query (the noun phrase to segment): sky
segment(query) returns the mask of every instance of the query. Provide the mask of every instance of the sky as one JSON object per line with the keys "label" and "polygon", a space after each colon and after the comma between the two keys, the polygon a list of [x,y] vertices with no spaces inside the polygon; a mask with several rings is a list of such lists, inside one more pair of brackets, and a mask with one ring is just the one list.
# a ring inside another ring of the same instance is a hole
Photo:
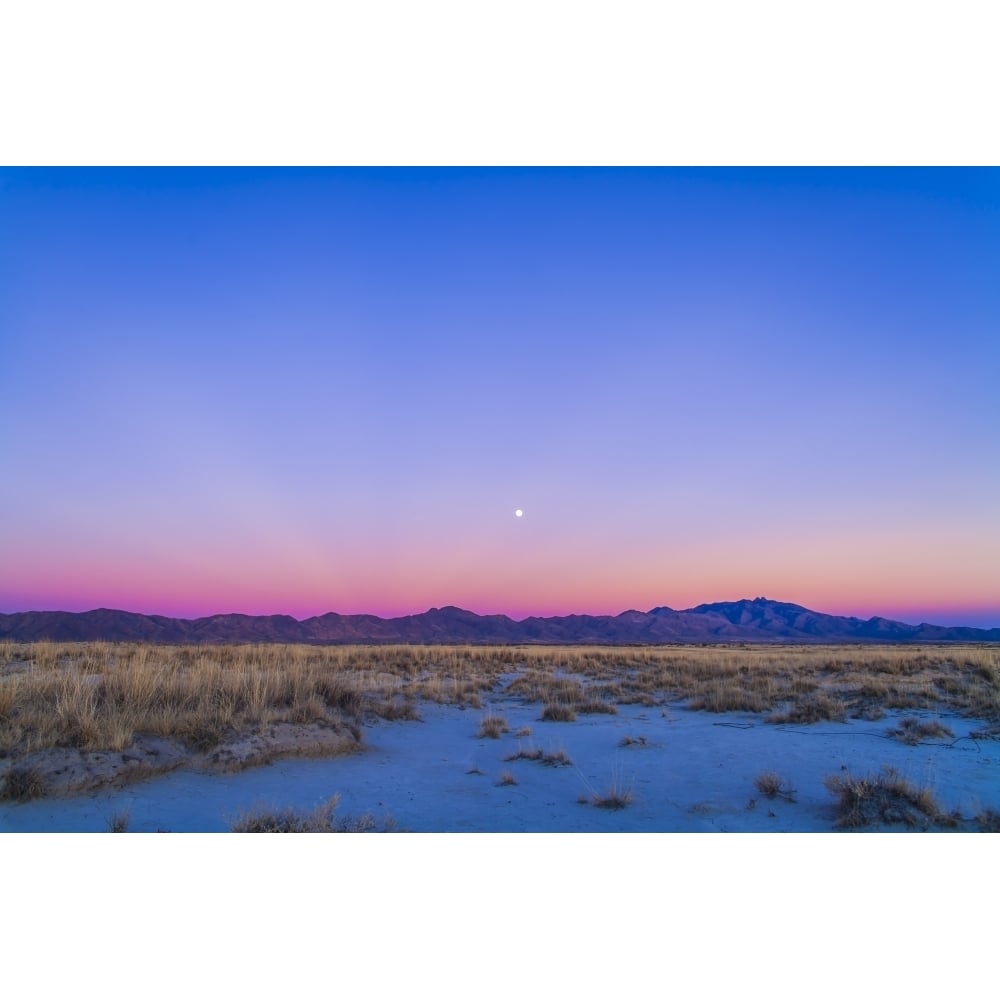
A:
{"label": "sky", "polygon": [[990,169],[64,169],[0,169],[0,613],[106,607],[166,615],[371,613],[387,617],[448,605],[513,616],[616,612],[763,596],[833,613],[950,625],[1000,626],[1000,170]]}

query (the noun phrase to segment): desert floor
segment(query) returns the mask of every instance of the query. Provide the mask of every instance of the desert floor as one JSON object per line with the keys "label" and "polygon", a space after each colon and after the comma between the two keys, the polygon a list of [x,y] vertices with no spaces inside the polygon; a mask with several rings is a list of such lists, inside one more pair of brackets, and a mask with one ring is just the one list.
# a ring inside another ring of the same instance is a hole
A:
{"label": "desert floor", "polygon": [[[885,817],[858,827],[864,830],[978,830],[977,816],[1000,807],[1000,739],[982,736],[982,722],[964,716],[919,710],[889,711],[880,720],[823,721],[807,725],[773,725],[756,713],[691,711],[681,702],[652,706],[622,705],[616,715],[581,715],[573,722],[542,722],[541,705],[502,695],[502,689],[477,709],[420,702],[420,721],[371,720],[364,726],[364,752],[331,758],[286,759],[233,774],[212,773],[186,767],[121,788],[0,805],[0,832],[106,832],[114,817],[126,817],[129,832],[224,832],[238,819],[263,808],[311,811],[338,794],[338,815],[372,814],[377,826],[416,832],[803,832],[838,830],[838,798],[824,783],[829,776],[865,777],[891,769],[914,787],[931,790],[940,808],[941,823],[890,808]],[[954,735],[907,745],[889,734],[905,718],[943,722]],[[495,739],[476,736],[482,719],[502,715],[510,730]],[[755,786],[756,778],[768,770],[782,778],[780,793],[770,798]],[[628,801],[622,808],[603,808],[595,803],[612,790]],[[554,757],[562,750],[569,761],[546,763],[530,756],[538,751]],[[517,783],[500,783],[505,771]]]}

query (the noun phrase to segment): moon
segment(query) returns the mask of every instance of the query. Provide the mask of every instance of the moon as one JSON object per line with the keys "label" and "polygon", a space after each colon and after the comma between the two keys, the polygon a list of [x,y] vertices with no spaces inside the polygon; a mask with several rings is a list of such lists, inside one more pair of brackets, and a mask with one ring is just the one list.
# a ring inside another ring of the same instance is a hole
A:
{"label": "moon", "polygon": [[523,510],[519,508],[517,509],[516,509],[514,513],[516,518],[521,518],[523,515]]}

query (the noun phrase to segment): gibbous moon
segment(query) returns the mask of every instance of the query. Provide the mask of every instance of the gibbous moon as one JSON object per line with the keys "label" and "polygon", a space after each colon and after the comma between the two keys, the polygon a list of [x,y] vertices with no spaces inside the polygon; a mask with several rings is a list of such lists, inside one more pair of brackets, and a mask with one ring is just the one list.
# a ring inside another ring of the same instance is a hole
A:
{"label": "gibbous moon", "polygon": [[523,510],[519,509],[516,509],[514,513],[515,513],[515,517],[520,518],[523,516]]}

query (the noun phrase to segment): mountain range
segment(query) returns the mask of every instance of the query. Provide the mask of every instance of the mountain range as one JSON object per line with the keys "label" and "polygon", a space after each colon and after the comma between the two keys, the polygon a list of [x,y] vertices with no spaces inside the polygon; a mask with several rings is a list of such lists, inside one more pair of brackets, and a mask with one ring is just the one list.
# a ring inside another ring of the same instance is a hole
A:
{"label": "mountain range", "polygon": [[224,613],[193,620],[104,609],[82,612],[37,611],[0,615],[0,639],[19,641],[136,641],[171,644],[272,642],[322,644],[367,643],[559,644],[762,643],[875,643],[1000,642],[1000,628],[945,627],[927,624],[911,625],[879,617],[865,619],[824,614],[798,605],[761,598],[706,604],[680,611],[662,605],[646,612],[630,610],[617,615],[574,615],[551,617],[530,617],[517,621],[505,615],[480,615],[452,606],[431,609],[421,614],[385,619],[372,615],[342,615],[333,612],[299,621],[288,615],[255,616]]}

